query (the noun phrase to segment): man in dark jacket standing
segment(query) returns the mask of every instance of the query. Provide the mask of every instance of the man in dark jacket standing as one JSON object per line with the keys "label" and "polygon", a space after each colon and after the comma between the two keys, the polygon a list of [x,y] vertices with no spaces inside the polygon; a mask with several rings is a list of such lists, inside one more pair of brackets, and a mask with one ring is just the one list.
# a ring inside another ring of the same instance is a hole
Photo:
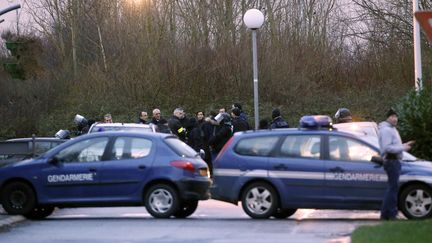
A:
{"label": "man in dark jacket standing", "polygon": [[169,119],[168,124],[169,127],[172,133],[178,136],[178,138],[184,142],[186,142],[186,128],[182,125],[181,121],[184,117],[184,112],[183,108],[176,108],[173,113],[173,116]]}
{"label": "man in dark jacket standing", "polygon": [[273,119],[271,123],[271,129],[284,128],[289,128],[289,126],[288,122],[284,120],[281,116],[280,110],[278,108],[274,108],[272,112],[272,119]]}
{"label": "man in dark jacket standing", "polygon": [[153,116],[150,122],[151,123],[157,126],[157,131],[163,133],[170,133],[170,129],[169,129],[167,120],[161,116],[161,112],[160,109],[156,108],[152,111]]}
{"label": "man in dark jacket standing", "polygon": [[250,128],[248,122],[240,117],[241,113],[241,110],[238,108],[233,108],[231,112],[232,122],[233,129],[233,133],[243,131],[249,130]]}
{"label": "man in dark jacket standing", "polygon": [[[217,155],[221,150],[227,141],[231,138],[232,134],[232,127],[230,118],[228,114],[226,113],[220,113],[219,115],[223,116],[220,120],[218,125],[213,127],[213,131],[209,140],[209,144],[211,147],[212,160],[213,162]],[[216,120],[218,120],[218,116],[217,115]]]}

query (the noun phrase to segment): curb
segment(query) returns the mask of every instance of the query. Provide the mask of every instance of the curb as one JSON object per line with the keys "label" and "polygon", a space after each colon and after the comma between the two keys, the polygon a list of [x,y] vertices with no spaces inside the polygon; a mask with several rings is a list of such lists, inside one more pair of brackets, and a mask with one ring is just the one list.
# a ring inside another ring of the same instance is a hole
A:
{"label": "curb", "polygon": [[0,204],[0,229],[25,220],[26,218],[20,215],[8,215],[3,209]]}

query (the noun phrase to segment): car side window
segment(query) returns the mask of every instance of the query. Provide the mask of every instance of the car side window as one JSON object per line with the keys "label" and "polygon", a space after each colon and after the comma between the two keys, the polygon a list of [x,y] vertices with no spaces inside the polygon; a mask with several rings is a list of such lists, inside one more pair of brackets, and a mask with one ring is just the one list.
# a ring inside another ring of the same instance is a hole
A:
{"label": "car side window", "polygon": [[320,148],[321,146],[321,136],[317,135],[288,135],[284,140],[281,146],[280,152],[280,156],[284,157],[299,158],[306,158],[319,159],[321,154]]}
{"label": "car side window", "polygon": [[104,152],[109,139],[106,137],[97,137],[99,138],[94,138],[83,140],[72,145],[60,151],[55,157],[61,162],[69,163],[72,162],[90,162],[101,161]]}
{"label": "car side window", "polygon": [[378,154],[374,149],[364,144],[353,139],[337,136],[329,136],[329,142],[330,160],[357,161],[371,161],[372,157]]}
{"label": "car side window", "polygon": [[280,137],[276,136],[270,136],[268,137],[263,137],[247,138],[243,139],[239,142],[235,148],[235,152],[242,155],[255,156],[268,156],[276,144]]}
{"label": "car side window", "polygon": [[114,143],[112,151],[112,160],[129,159],[135,159],[144,157],[148,156],[151,150],[152,146],[152,141],[148,139],[143,138],[127,137],[118,137]]}

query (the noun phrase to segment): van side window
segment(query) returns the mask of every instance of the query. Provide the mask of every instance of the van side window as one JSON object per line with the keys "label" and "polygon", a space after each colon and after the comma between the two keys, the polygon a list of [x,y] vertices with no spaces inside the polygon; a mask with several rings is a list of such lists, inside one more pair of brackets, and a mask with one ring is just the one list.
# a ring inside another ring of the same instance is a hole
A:
{"label": "van side window", "polygon": [[378,155],[378,152],[373,149],[369,146],[349,138],[342,137],[336,136],[329,136],[329,146],[330,158],[331,160],[354,161],[365,161],[370,162],[373,156]]}
{"label": "van side window", "polygon": [[319,159],[321,154],[321,137],[318,135],[288,135],[284,140],[281,146],[280,153],[280,157],[304,158],[308,158]]}
{"label": "van side window", "polygon": [[254,156],[268,156],[273,149],[280,137],[276,136],[270,136],[268,137],[263,137],[247,138],[243,139],[239,142],[235,148],[235,152],[241,155]]}

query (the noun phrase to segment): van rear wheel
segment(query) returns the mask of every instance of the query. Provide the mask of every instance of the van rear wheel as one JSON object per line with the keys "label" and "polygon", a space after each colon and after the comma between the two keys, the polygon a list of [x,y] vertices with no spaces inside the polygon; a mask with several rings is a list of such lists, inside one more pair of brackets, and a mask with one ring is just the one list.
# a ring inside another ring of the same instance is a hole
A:
{"label": "van rear wheel", "polygon": [[255,219],[264,219],[268,218],[273,215],[276,211],[278,207],[278,196],[276,192],[273,187],[266,183],[262,182],[256,182],[246,187],[243,193],[241,198],[243,210],[251,217]]}
{"label": "van rear wheel", "polygon": [[274,214],[272,216],[275,218],[280,219],[284,219],[289,217],[293,215],[298,210],[296,209],[284,209],[278,208]]}

